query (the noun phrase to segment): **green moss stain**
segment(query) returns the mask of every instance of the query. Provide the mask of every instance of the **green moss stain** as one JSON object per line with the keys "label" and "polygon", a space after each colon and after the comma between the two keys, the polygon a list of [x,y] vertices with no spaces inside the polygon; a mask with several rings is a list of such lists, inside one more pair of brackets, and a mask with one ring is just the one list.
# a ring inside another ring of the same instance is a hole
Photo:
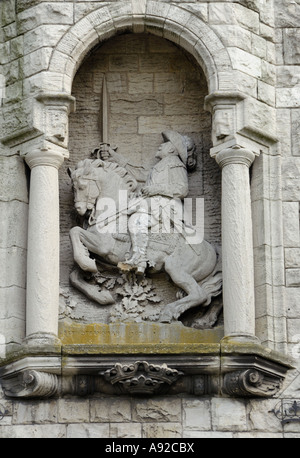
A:
{"label": "green moss stain", "polygon": [[109,324],[93,323],[87,324],[71,323],[65,323],[61,322],[59,328],[59,335],[62,345],[72,345],[77,344],[86,346],[89,345],[131,346],[129,347],[144,345],[173,345],[186,346],[202,343],[212,344],[219,343],[223,336],[223,327],[218,327],[213,329],[199,330],[185,327],[180,323],[171,324],[149,323],[119,323]]}

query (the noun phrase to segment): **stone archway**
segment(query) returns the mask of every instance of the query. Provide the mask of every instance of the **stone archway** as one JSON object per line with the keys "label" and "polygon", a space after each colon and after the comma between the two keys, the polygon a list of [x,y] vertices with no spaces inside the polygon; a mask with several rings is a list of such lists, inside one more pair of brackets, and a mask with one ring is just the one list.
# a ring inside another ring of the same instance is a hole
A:
{"label": "stone archway", "polygon": [[98,43],[126,30],[139,33],[146,32],[158,35],[180,45],[184,49],[192,54],[203,69],[209,85],[209,93],[222,90],[228,89],[228,81],[234,82],[234,78],[229,77],[233,70],[227,50],[217,35],[201,18],[182,8],[161,2],[147,1],[142,9],[134,7],[136,2],[129,3],[119,2],[104,6],[86,16],[73,26],[62,38],[53,52],[48,69],[51,78],[51,71],[61,75],[61,90],[70,94],[74,76],[82,61],[89,51]]}

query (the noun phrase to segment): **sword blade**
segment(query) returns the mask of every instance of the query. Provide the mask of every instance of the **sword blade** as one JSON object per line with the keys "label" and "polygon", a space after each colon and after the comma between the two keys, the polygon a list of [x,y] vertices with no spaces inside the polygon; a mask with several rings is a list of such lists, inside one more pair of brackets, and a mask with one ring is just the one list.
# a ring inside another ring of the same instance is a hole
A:
{"label": "sword blade", "polygon": [[102,117],[101,121],[102,135],[102,142],[104,143],[108,143],[108,95],[107,84],[105,74],[103,78],[102,95]]}

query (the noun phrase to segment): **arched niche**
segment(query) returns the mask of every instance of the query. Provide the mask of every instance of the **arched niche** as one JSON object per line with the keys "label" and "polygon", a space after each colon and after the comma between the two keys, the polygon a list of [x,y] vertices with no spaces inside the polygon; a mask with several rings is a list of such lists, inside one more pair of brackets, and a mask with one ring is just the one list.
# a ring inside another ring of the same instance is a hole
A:
{"label": "arched niche", "polygon": [[73,26],[69,30],[62,38],[54,50],[49,63],[49,79],[52,72],[57,85],[61,84],[61,90],[70,94],[74,76],[89,51],[102,42],[113,36],[124,32],[149,33],[165,38],[181,46],[192,55],[203,69],[208,82],[209,94],[222,90],[228,89],[228,81],[230,81],[231,89],[234,90],[234,73],[228,51],[218,36],[199,16],[184,8],[162,2],[148,1],[140,8],[135,7],[138,2],[129,3],[119,2],[104,5],[87,15]]}
{"label": "arched niche", "polygon": [[[153,34],[127,32],[113,37],[97,45],[89,52],[75,75],[72,88],[72,95],[76,100],[76,112],[69,116],[69,147],[70,157],[60,169],[61,247],[60,251],[61,265],[61,319],[71,318],[76,322],[100,322],[109,323],[111,319],[112,307],[101,307],[88,299],[69,284],[69,275],[73,267],[74,262],[69,239],[69,232],[72,227],[77,225],[77,217],[73,208],[73,195],[67,167],[73,168],[81,160],[90,157],[92,151],[98,147],[103,138],[103,116],[107,117],[108,141],[117,147],[130,163],[150,168],[157,162],[153,156],[162,140],[161,131],[172,129],[190,137],[196,145],[197,163],[196,169],[189,173],[189,197],[204,199],[205,219],[205,239],[217,247],[221,246],[221,171],[209,154],[211,146],[211,114],[204,110],[204,100],[208,93],[208,87],[205,75],[195,58],[180,46],[166,39]],[[153,279],[157,293],[162,299],[162,303],[166,304],[175,300],[178,289],[164,273]],[[188,325],[192,321],[189,312],[182,320]],[[103,96],[107,98],[106,108],[103,107]],[[193,317],[200,310],[192,312]],[[221,302],[221,296],[216,301]],[[104,90],[104,78],[106,86]]]}

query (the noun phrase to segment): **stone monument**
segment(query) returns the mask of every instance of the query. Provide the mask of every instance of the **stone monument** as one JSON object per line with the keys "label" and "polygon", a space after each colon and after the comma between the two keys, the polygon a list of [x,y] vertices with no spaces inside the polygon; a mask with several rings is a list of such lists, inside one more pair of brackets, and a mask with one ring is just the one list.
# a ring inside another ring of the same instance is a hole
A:
{"label": "stone monument", "polygon": [[[99,158],[82,160],[74,171],[70,171],[75,195],[75,208],[82,217],[89,213],[86,228],[74,227],[70,233],[75,261],[81,271],[90,273],[96,281],[96,285],[86,282],[83,275],[77,269],[71,273],[71,283],[89,297],[100,304],[110,304],[116,301],[108,290],[97,284],[98,270],[101,275],[101,261],[119,267],[120,274],[116,281],[118,286],[116,293],[124,298],[125,291],[132,287],[130,279],[137,291],[127,306],[133,314],[137,314],[145,320],[164,322],[176,320],[186,311],[197,306],[208,307],[212,297],[221,294],[222,278],[220,260],[215,248],[203,239],[198,229],[193,228],[184,219],[184,199],[188,194],[188,181],[187,166],[194,163],[194,158],[188,154],[187,139],[172,130],[161,133],[164,140],[154,157],[159,160],[150,171],[127,162],[125,158],[105,143],[93,152]],[[153,274],[165,271],[170,277],[174,285],[182,291],[182,297],[169,304],[157,305],[155,312],[152,305],[147,315],[147,303],[160,302],[148,283],[147,272]],[[203,322],[199,319],[193,326],[201,327]],[[208,317],[204,317],[204,322],[209,323]],[[215,309],[211,316],[216,316]]]}
{"label": "stone monument", "polygon": [[[2,268],[0,282],[0,437],[256,437],[299,437],[299,300],[300,296],[299,163],[299,7],[298,2],[265,0],[247,2],[225,1],[114,0],[102,1],[69,0],[7,0],[0,2],[0,150],[1,212],[0,256]],[[204,218],[197,219],[200,200],[204,198]]]}

